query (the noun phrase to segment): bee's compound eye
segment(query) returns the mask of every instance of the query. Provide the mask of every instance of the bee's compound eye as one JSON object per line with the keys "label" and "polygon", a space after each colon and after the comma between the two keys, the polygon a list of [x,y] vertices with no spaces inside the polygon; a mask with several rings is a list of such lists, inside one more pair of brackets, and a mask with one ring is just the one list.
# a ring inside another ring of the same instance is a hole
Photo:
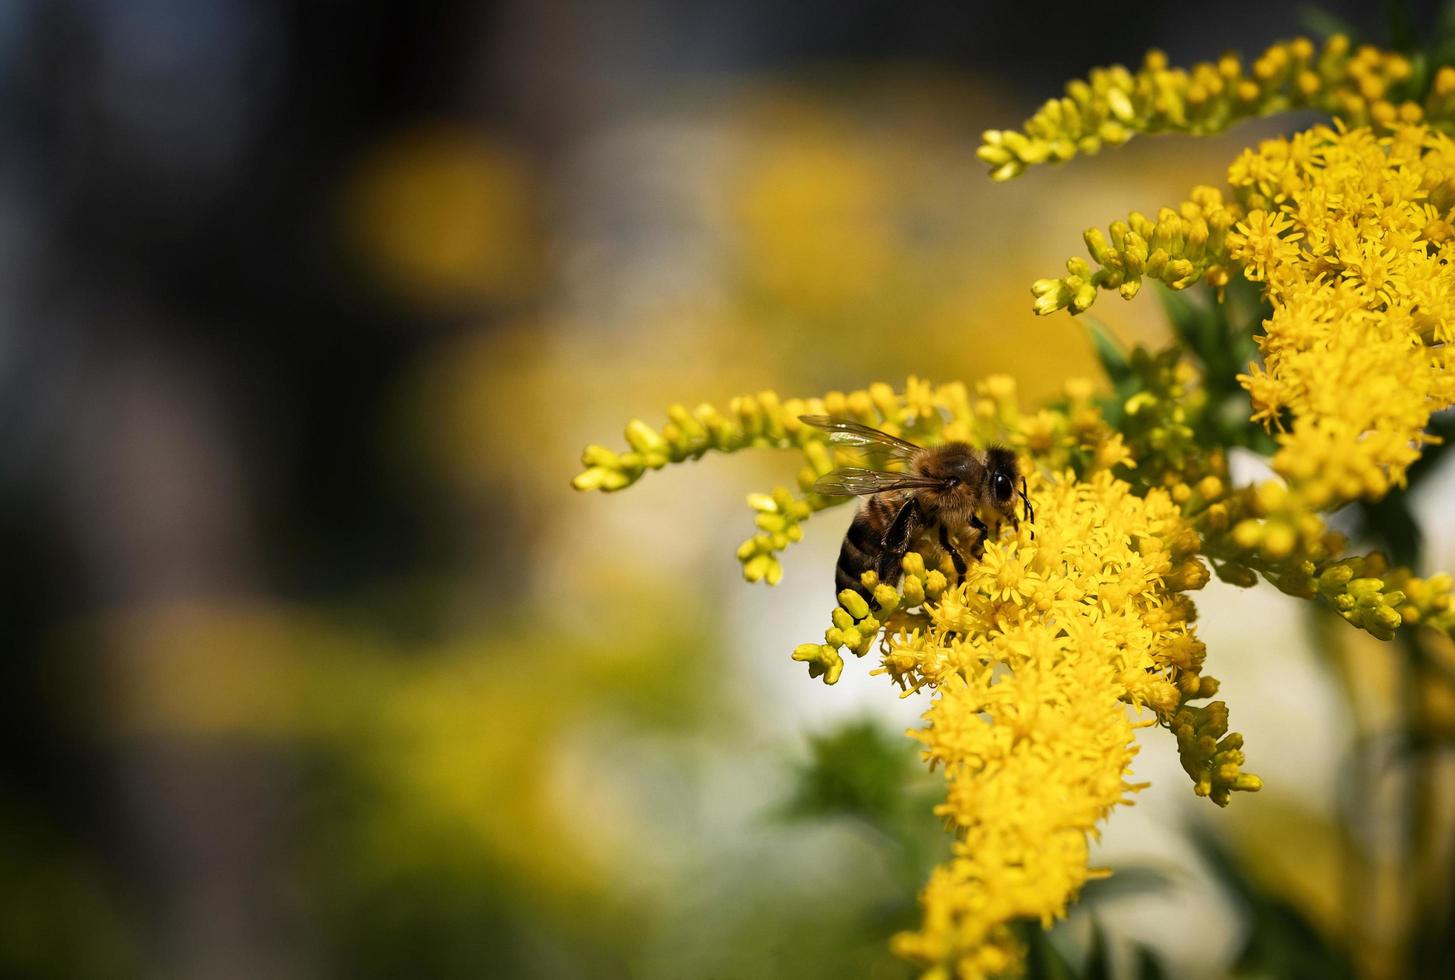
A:
{"label": "bee's compound eye", "polygon": [[1004,472],[998,472],[993,475],[992,490],[997,501],[1003,503],[1008,502],[1014,492],[1012,482]]}

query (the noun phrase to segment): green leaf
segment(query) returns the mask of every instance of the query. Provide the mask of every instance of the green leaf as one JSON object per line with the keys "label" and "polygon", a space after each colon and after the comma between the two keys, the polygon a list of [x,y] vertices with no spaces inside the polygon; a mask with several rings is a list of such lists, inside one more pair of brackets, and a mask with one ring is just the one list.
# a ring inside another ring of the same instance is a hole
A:
{"label": "green leaf", "polygon": [[1094,879],[1084,884],[1080,898],[1081,905],[1092,905],[1130,895],[1143,894],[1168,888],[1173,881],[1169,871],[1150,865],[1118,866],[1110,877]]}
{"label": "green leaf", "polygon": [[855,816],[877,826],[895,821],[905,806],[905,787],[924,772],[911,742],[889,732],[871,720],[854,721],[809,739],[810,759],[797,770],[794,793],[782,812],[788,819],[812,819],[830,816]]}
{"label": "green leaf", "polygon": [[1246,906],[1249,929],[1244,945],[1235,962],[1235,972],[1241,976],[1276,977],[1292,980],[1354,980],[1355,973],[1346,951],[1338,948],[1308,920],[1301,910],[1282,897],[1268,892],[1251,876],[1243,863],[1208,829],[1195,827],[1190,835],[1191,841],[1207,862],[1215,877]]}
{"label": "green leaf", "polygon": [[1139,944],[1135,947],[1136,955],[1134,975],[1138,980],[1164,980],[1166,974],[1160,958],[1148,947]]}
{"label": "green leaf", "polygon": [[1395,50],[1408,53],[1416,48],[1417,39],[1413,13],[1407,0],[1385,0],[1386,24],[1390,47]]}
{"label": "green leaf", "polygon": [[1446,0],[1440,7],[1437,13],[1430,41],[1426,48],[1427,58],[1427,72],[1424,81],[1425,89],[1418,94],[1422,96],[1428,93],[1428,87],[1440,67],[1455,62],[1455,0]]}
{"label": "green leaf", "polygon": [[891,730],[872,720],[851,721],[809,740],[809,759],[797,765],[792,796],[769,817],[790,822],[843,819],[855,822],[870,833],[870,842],[891,852],[885,856],[903,890],[906,911],[914,907],[914,897],[932,867],[947,857],[952,839],[933,808],[944,799],[944,783],[924,767],[913,743],[896,730]]}
{"label": "green leaf", "polygon": [[1134,374],[1127,350],[1116,338],[1107,326],[1091,315],[1084,313],[1076,317],[1086,331],[1092,343],[1093,350],[1111,382],[1118,389],[1134,381]]}
{"label": "green leaf", "polygon": [[1183,344],[1201,357],[1206,363],[1208,352],[1206,342],[1205,324],[1208,319],[1205,310],[1196,305],[1181,291],[1176,291],[1159,284],[1156,292],[1176,334]]}
{"label": "green leaf", "polygon": [[1438,976],[1448,971],[1450,964],[1455,957],[1455,876],[1447,879],[1445,899],[1419,911],[1414,930],[1409,943],[1407,976]]}
{"label": "green leaf", "polygon": [[1409,495],[1407,491],[1393,491],[1377,501],[1360,501],[1357,506],[1361,534],[1374,539],[1396,565],[1414,567],[1419,563],[1424,541],[1423,534],[1409,506]]}
{"label": "green leaf", "polygon": [[1026,949],[1026,966],[1025,977],[1029,980],[1077,980],[1076,975],[1069,963],[1051,941],[1048,934],[1037,921],[1023,920],[1014,924],[1014,930]]}
{"label": "green leaf", "polygon": [[1112,974],[1109,951],[1104,930],[1100,922],[1093,915],[1092,920],[1092,939],[1082,980],[1111,980]]}

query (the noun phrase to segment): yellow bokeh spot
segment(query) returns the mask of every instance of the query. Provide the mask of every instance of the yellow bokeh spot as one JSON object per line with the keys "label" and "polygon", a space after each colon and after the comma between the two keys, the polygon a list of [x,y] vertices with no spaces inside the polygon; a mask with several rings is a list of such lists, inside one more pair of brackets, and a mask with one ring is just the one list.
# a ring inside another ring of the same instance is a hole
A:
{"label": "yellow bokeh spot", "polygon": [[535,183],[526,157],[518,149],[463,128],[440,128],[394,135],[364,155],[344,186],[342,224],[345,239],[372,278],[403,301],[433,311],[514,303],[529,297],[542,278],[542,247]]}

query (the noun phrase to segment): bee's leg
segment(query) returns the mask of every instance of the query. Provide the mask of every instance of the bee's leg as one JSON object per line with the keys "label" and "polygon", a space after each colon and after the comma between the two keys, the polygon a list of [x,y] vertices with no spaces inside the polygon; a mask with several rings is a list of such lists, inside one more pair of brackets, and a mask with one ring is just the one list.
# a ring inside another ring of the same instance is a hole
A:
{"label": "bee's leg", "polygon": [[901,564],[911,542],[922,527],[923,519],[916,501],[912,496],[900,509],[884,536],[878,562],[877,573],[880,581],[892,585],[900,578]]}
{"label": "bee's leg", "polygon": [[976,541],[972,548],[972,557],[978,560],[982,557],[985,543],[989,535],[989,529],[977,514],[972,514],[969,521],[971,528],[977,532]]}
{"label": "bee's leg", "polygon": [[963,581],[967,571],[967,565],[964,559],[951,540],[946,525],[940,523],[939,530],[939,540],[942,547],[950,556],[959,579]]}

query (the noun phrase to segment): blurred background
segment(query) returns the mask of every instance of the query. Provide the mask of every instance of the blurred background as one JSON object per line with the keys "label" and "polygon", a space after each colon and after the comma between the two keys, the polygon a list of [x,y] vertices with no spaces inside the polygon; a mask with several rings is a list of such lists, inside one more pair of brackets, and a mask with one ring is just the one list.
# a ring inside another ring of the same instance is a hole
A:
{"label": "blurred background", "polygon": [[[917,921],[915,893],[946,842],[929,810],[938,790],[901,733],[924,709],[854,662],[833,690],[810,680],[788,651],[822,634],[845,510],[814,520],[775,590],[742,584],[733,548],[753,530],[743,494],[791,481],[796,464],[764,452],[673,468],[612,499],[568,489],[583,444],[617,445],[627,418],[764,388],[803,396],[870,383],[1012,374],[1032,403],[1096,367],[1075,322],[1031,315],[1029,282],[1059,270],[1086,226],[1179,200],[1255,139],[1308,120],[1261,122],[1216,139],[1142,138],[1120,150],[993,186],[973,154],[982,128],[1015,126],[1068,79],[1160,46],[1181,64],[1341,24],[1380,41],[1386,13],[1354,1],[1311,12],[1254,1],[1188,5],[917,4],[533,0],[494,4],[244,0],[0,0],[0,505],[5,643],[0,782],[0,975],[22,977],[902,977],[886,938]],[[1398,653],[1263,588],[1242,594],[1214,582],[1200,602],[1211,661],[1266,791],[1221,813],[1194,797],[1163,731],[1148,734],[1136,772],[1155,785],[1109,823],[1097,860],[1118,869],[1052,937],[1072,965],[1105,954],[1119,975],[1401,976],[1415,947],[1448,952],[1449,757],[1437,738],[1409,748]],[[1431,567],[1455,567],[1454,481],[1434,472],[1412,497]],[[1163,342],[1162,310],[1152,295],[1101,312],[1127,342]]]}

